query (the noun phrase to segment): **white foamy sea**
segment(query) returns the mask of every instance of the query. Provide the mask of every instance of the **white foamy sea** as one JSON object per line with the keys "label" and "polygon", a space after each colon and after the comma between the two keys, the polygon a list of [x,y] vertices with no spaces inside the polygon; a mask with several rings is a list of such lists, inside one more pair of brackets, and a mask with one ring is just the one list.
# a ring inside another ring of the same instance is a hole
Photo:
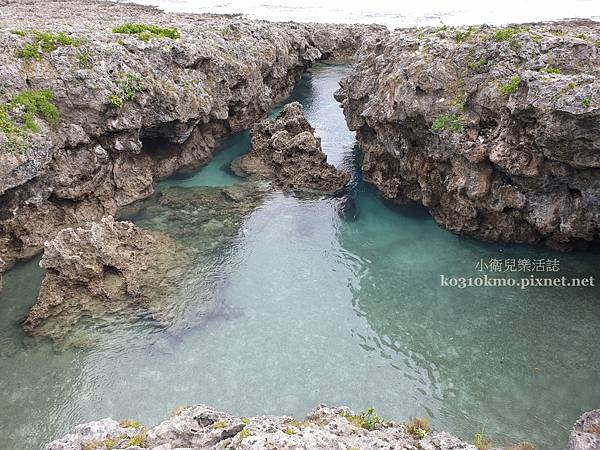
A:
{"label": "white foamy sea", "polygon": [[167,12],[242,14],[245,18],[279,21],[348,23],[378,23],[392,28],[416,26],[462,25],[519,23],[574,18],[589,18],[600,21],[600,0],[572,0],[568,1],[548,0],[504,0],[500,1],[448,0],[393,1],[385,0],[290,0],[286,1],[264,0],[134,0],[135,3],[155,6]]}

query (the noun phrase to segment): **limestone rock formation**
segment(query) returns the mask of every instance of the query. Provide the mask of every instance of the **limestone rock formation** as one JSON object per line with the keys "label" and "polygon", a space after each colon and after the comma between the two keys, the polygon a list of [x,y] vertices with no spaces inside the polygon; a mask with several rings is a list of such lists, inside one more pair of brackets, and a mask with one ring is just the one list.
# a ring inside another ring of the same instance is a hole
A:
{"label": "limestone rock formation", "polygon": [[569,438],[567,450],[595,450],[600,449],[600,408],[592,411],[584,413],[575,424]]}
{"label": "limestone rock formation", "polygon": [[[176,287],[173,283],[183,271],[188,250],[164,234],[143,230],[129,222],[117,222],[110,215],[97,222],[89,223],[82,227],[64,229],[51,241],[46,242],[44,255],[40,263],[47,271],[36,303],[23,323],[23,327],[28,333],[58,339],[66,335],[78,322],[87,318],[99,320],[106,316],[120,315],[127,319],[136,319],[141,309],[156,313],[155,318],[159,321],[163,319],[160,313],[168,307],[160,308],[160,302],[168,303],[170,295]],[[205,304],[205,313],[209,314],[214,305]]]}
{"label": "limestone rock formation", "polygon": [[[15,261],[27,259],[41,250],[44,242],[65,227],[73,227],[116,213],[117,209],[152,194],[155,182],[179,171],[191,170],[208,162],[218,140],[226,134],[245,129],[264,117],[269,108],[288,94],[305,69],[318,59],[350,57],[360,45],[388,32],[380,26],[273,23],[245,20],[235,16],[168,14],[151,7],[93,0],[6,2],[0,8],[0,257],[9,269]],[[115,29],[128,23],[156,26],[167,35]]]}
{"label": "limestone rock formation", "polygon": [[567,21],[497,28],[487,26],[394,31],[390,37],[361,51],[354,71],[343,83],[337,97],[342,103],[349,127],[356,131],[364,153],[363,171],[366,180],[376,186],[385,198],[397,203],[414,202],[425,205],[438,223],[452,232],[485,240],[537,244],[565,250],[598,242],[600,230],[600,51],[600,24],[592,21]]}
{"label": "limestone rock formation", "polygon": [[47,270],[37,301],[22,326],[31,335],[48,337],[61,346],[75,345],[92,340],[93,332],[86,329],[122,321],[134,323],[150,319],[169,334],[177,336],[191,328],[203,325],[208,318],[220,315],[229,316],[232,310],[219,291],[218,274],[222,269],[217,262],[223,262],[219,252],[228,250],[238,235],[244,219],[261,204],[265,190],[264,186],[252,183],[242,183],[226,188],[169,188],[126,208],[122,213],[123,218],[135,219],[141,227],[125,221],[116,221],[110,216],[78,228],[68,228],[59,232],[55,238],[47,242],[41,264]]}
{"label": "limestone rock formation", "polygon": [[[150,430],[124,428],[116,422],[109,419],[76,427],[70,434],[45,446],[43,450],[104,450],[106,440],[110,440],[113,449],[132,448],[159,450],[192,449],[282,449],[299,449],[312,450],[361,448],[368,449],[475,450],[475,447],[447,433],[433,433],[421,438],[411,435],[403,424],[392,422],[384,422],[371,431],[358,427],[345,417],[355,414],[346,407],[332,408],[320,405],[302,422],[283,416],[260,416],[249,418],[238,418],[202,405],[182,409],[174,416]],[[128,447],[134,434],[141,437],[136,440],[138,447]]]}
{"label": "limestone rock formation", "polygon": [[285,105],[283,109],[276,119],[263,121],[251,128],[251,151],[232,163],[233,170],[241,174],[252,174],[272,180],[274,187],[291,190],[301,190],[316,193],[334,193],[342,190],[351,177],[348,173],[339,171],[333,166],[327,163],[327,157],[322,151],[320,138],[315,135],[315,131],[305,117],[302,105],[296,101]]}

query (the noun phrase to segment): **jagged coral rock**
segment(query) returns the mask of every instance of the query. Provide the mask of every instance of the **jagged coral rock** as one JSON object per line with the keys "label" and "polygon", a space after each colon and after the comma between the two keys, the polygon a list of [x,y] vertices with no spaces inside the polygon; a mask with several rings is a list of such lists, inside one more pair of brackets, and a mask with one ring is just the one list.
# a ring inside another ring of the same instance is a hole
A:
{"label": "jagged coral rock", "polygon": [[384,197],[398,203],[413,202],[425,205],[439,224],[453,232],[486,240],[546,245],[563,250],[597,241],[600,231],[600,119],[600,51],[595,44],[600,38],[600,25],[590,20],[518,26],[502,29],[487,26],[458,29],[397,30],[388,38],[362,51],[354,71],[344,82],[336,97],[342,102],[349,127],[354,130],[365,153],[363,168],[365,179],[376,186]]}
{"label": "jagged coral rock", "polygon": [[317,193],[334,193],[343,189],[350,177],[348,173],[339,171],[333,166],[327,163],[327,156],[323,153],[320,140],[306,118],[301,103],[294,102],[285,105],[283,109],[276,119],[263,121],[254,126],[251,130],[251,151],[237,160],[232,165],[235,171],[242,173],[258,175],[272,180],[275,186],[285,189],[297,189]]}

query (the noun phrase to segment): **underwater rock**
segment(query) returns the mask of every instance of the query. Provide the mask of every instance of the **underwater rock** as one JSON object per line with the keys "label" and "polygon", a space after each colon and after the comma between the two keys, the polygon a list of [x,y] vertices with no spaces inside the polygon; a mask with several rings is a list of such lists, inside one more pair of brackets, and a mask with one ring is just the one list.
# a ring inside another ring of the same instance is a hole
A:
{"label": "underwater rock", "polygon": [[[350,57],[363,43],[388,32],[383,26],[279,23],[246,20],[236,16],[173,14],[140,5],[90,0],[58,0],[54,1],[8,2],[0,12],[0,105],[6,105],[21,94],[49,92],[59,116],[35,114],[35,130],[27,131],[25,139],[6,125],[0,131],[0,256],[7,263],[6,270],[16,261],[28,259],[42,250],[44,242],[66,227],[75,227],[117,212],[120,207],[151,195],[156,182],[180,171],[188,172],[203,165],[210,159],[218,141],[225,135],[248,128],[266,115],[273,105],[287,95],[308,67],[321,59]],[[111,30],[127,23],[140,23],[176,30],[169,33],[176,38],[117,33]],[[34,29],[65,34],[55,49],[36,49]],[[20,128],[23,124],[17,107],[7,118]],[[23,49],[35,50],[33,55],[21,53]]]}
{"label": "underwater rock", "polygon": [[251,149],[249,153],[239,158],[232,163],[232,170],[241,175],[254,175],[264,178],[270,179],[275,187],[287,190],[299,190],[322,194],[332,194],[342,190],[350,178],[349,174],[338,170],[332,165],[327,163],[327,155],[322,151],[320,138],[315,135],[315,131],[305,117],[302,105],[296,101],[285,105],[283,109],[275,120],[265,120],[255,125],[251,130]]}
{"label": "underwater rock", "polygon": [[244,219],[262,203],[267,186],[255,183],[241,183],[227,188],[198,187],[187,188],[173,187],[157,193],[151,197],[125,208],[120,218],[135,219],[138,225],[125,221],[116,221],[110,216],[78,228],[68,228],[59,232],[55,239],[47,242],[41,264],[47,271],[36,303],[23,323],[25,331],[34,336],[46,336],[62,346],[89,347],[95,339],[85,331],[121,321],[138,322],[143,319],[150,319],[169,334],[177,337],[187,330],[204,324],[207,319],[217,316],[232,317],[239,314],[220,293],[221,272],[226,261],[221,253],[229,251],[237,238]]}
{"label": "underwater rock", "polygon": [[[189,250],[164,234],[143,230],[129,222],[117,222],[110,215],[97,222],[88,223],[84,227],[63,229],[53,240],[46,242],[44,255],[39,265],[47,270],[36,302],[23,323],[23,327],[30,335],[47,337],[56,340],[63,338],[83,319],[123,318],[133,320],[146,310],[156,321],[168,323],[169,317],[161,312],[169,309],[166,304],[173,298],[190,254]],[[207,315],[216,306],[206,303],[202,305]]]}
{"label": "underwater rock", "polygon": [[[358,426],[355,413],[346,407],[331,408],[320,404],[302,422],[286,416],[260,416],[248,418],[238,418],[203,405],[199,405],[181,409],[172,417],[149,430],[138,430],[138,434],[143,437],[139,449],[165,450],[186,449],[298,449],[311,450],[336,449],[374,449],[475,450],[474,446],[446,433],[430,433],[423,437],[417,437],[409,433],[405,425],[399,423],[379,421],[372,424],[371,430]],[[106,420],[76,427],[72,433],[45,446],[43,450],[79,450],[100,435],[113,436],[120,430],[116,421]],[[92,450],[104,449],[102,442],[98,441],[98,447],[91,445],[84,448]],[[115,444],[114,449],[123,448]],[[127,429],[127,433],[131,434],[133,430]],[[95,433],[88,432],[91,427]]]}
{"label": "underwater rock", "polygon": [[570,435],[567,448],[566,450],[595,450],[600,449],[600,409],[596,409],[585,413],[581,416],[575,424]]}
{"label": "underwater rock", "polygon": [[363,171],[365,180],[376,186],[383,197],[399,204],[415,202],[426,206],[437,223],[453,232],[485,240],[545,245],[560,250],[583,247],[599,241],[600,229],[600,52],[596,44],[600,39],[600,23],[578,20],[499,28],[487,26],[454,28],[397,30],[380,42],[362,50],[353,71],[342,83],[336,97],[342,104],[349,128],[355,131],[364,154]]}

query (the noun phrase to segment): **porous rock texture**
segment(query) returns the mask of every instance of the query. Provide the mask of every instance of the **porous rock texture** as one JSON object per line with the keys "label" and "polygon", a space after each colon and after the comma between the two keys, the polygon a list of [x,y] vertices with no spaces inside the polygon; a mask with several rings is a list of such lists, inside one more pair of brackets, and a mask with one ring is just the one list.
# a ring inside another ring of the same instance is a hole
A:
{"label": "porous rock texture", "polygon": [[[109,419],[78,426],[70,434],[45,446],[43,450],[104,450],[106,441],[111,440],[114,449],[125,448],[161,450],[222,449],[299,449],[314,450],[359,448],[363,450],[376,449],[444,450],[475,450],[474,446],[444,432],[430,434],[420,440],[408,433],[404,425],[393,422],[385,422],[372,431],[357,427],[341,414],[355,414],[346,407],[331,408],[320,405],[302,422],[283,416],[261,416],[241,419],[202,405],[184,408],[169,419],[150,430],[124,428],[116,421]],[[131,438],[137,435],[143,436],[142,446],[128,447]]]}
{"label": "porous rock texture", "polygon": [[388,37],[360,52],[357,65],[336,96],[342,104],[349,128],[356,131],[364,153],[363,171],[366,180],[376,186],[384,197],[397,203],[415,202],[426,206],[436,221],[450,231],[484,240],[546,245],[563,251],[599,242],[600,225],[600,24],[592,21],[566,21],[499,28],[485,26],[479,27],[397,30]]}
{"label": "porous rock texture", "polygon": [[[304,71],[315,61],[325,58],[343,58],[351,56],[362,43],[388,32],[379,26],[273,23],[249,21],[233,16],[167,14],[149,7],[92,0],[27,0],[3,2],[0,10],[0,105],[6,105],[21,93],[49,90],[61,116],[56,123],[47,122],[39,113],[34,116],[35,128],[22,135],[0,131],[0,255],[7,269],[16,261],[28,258],[41,250],[45,240],[53,238],[60,229],[113,215],[122,206],[151,195],[155,182],[178,171],[193,170],[208,161],[218,139],[227,134],[247,128],[262,118],[275,102],[286,96]],[[112,28],[129,22],[176,28],[182,36],[177,39],[112,33]],[[36,42],[35,30],[65,33],[73,42],[61,36],[42,49]],[[23,108],[10,108],[8,119],[20,127],[23,123]],[[27,57],[21,52],[33,44],[36,53]],[[8,130],[4,122],[0,129]]]}
{"label": "porous rock texture", "polygon": [[94,343],[94,327],[103,327],[125,321],[132,323],[144,318],[172,335],[177,336],[189,329],[204,324],[207,319],[219,315],[232,315],[231,308],[220,293],[218,284],[212,283],[221,268],[215,261],[222,261],[216,255],[236,238],[243,219],[261,204],[264,188],[251,182],[225,188],[169,188],[126,208],[121,214],[136,217],[139,227],[128,221],[115,221],[111,215],[81,227],[61,230],[54,239],[46,242],[41,266],[47,269],[38,297],[23,325],[28,334],[52,339],[59,347],[90,345]]}
{"label": "porous rock texture", "polygon": [[146,231],[129,222],[117,222],[109,215],[96,222],[89,223],[81,227],[62,229],[53,240],[46,242],[44,254],[40,264],[47,271],[41,286],[37,302],[32,308],[22,326],[29,334],[46,336],[55,339],[64,336],[83,318],[98,320],[107,315],[119,313],[133,317],[141,308],[158,312],[154,319],[161,320],[158,304],[167,302],[183,267],[187,250],[166,235],[153,231]]}
{"label": "porous rock texture", "polygon": [[569,438],[567,450],[593,450],[600,449],[600,409],[595,410],[584,413],[575,424]]}
{"label": "porous rock texture", "polygon": [[338,171],[333,165],[327,163],[327,157],[321,147],[321,141],[306,118],[301,103],[294,102],[285,105],[276,119],[262,121],[251,128],[251,148],[249,153],[239,158],[232,163],[233,170],[240,174],[251,174],[270,179],[275,187],[290,190],[301,190],[313,193],[324,194],[332,194],[342,190],[351,177],[347,172]]}

